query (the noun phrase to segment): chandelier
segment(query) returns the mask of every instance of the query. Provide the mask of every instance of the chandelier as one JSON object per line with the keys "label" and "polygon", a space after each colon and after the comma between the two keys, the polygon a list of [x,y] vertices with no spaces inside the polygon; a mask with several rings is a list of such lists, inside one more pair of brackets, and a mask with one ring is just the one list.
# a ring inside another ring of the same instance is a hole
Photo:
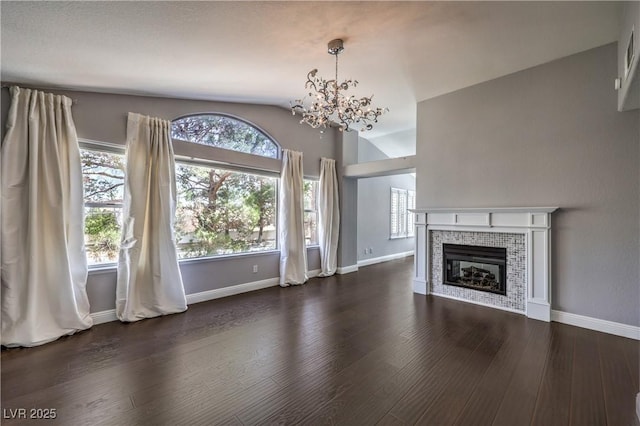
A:
{"label": "chandelier", "polygon": [[369,97],[363,97],[359,99],[346,93],[351,87],[356,87],[359,81],[350,79],[338,84],[338,56],[344,49],[342,39],[334,39],[328,43],[328,53],[335,56],[336,60],[335,71],[335,79],[327,80],[317,75],[318,69],[313,69],[308,73],[305,88],[311,90],[308,94],[310,101],[305,105],[306,98],[295,100],[291,105],[292,115],[300,114],[302,118],[299,123],[307,123],[313,128],[325,128],[334,123],[338,126],[340,131],[349,131],[354,124],[362,125],[360,131],[372,130],[374,123],[378,123],[378,117],[388,110],[387,108],[374,108],[371,104],[373,95]]}

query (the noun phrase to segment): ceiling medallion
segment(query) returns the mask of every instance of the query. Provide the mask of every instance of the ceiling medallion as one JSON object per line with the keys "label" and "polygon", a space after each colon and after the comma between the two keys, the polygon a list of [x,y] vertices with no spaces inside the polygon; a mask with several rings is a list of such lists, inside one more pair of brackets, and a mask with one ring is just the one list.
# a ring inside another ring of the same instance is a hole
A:
{"label": "ceiling medallion", "polygon": [[356,87],[359,81],[350,79],[338,84],[338,55],[344,50],[343,39],[334,39],[328,43],[328,53],[335,56],[336,60],[335,73],[335,80],[326,80],[317,75],[318,69],[313,69],[308,73],[305,88],[311,91],[307,94],[310,99],[305,105],[306,98],[294,100],[291,105],[292,115],[300,114],[302,118],[299,123],[307,123],[313,128],[325,128],[333,124],[338,126],[340,131],[346,131],[351,130],[353,125],[362,125],[360,131],[372,130],[374,123],[378,123],[378,117],[386,112],[389,108],[375,108],[371,106],[372,96],[358,99],[354,96],[346,93],[351,87]]}

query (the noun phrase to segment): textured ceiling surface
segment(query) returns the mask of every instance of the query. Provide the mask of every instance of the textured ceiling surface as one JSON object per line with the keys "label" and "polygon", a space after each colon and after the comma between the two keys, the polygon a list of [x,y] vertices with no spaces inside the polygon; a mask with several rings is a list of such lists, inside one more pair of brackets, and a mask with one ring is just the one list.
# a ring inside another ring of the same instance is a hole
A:
{"label": "textured ceiling surface", "polygon": [[1,76],[3,81],[94,91],[271,104],[288,107],[290,101],[305,94],[304,84],[308,70],[318,67],[320,75],[332,78],[335,60],[326,51],[326,43],[333,38],[345,39],[345,50],[340,56],[340,79],[354,78],[361,82],[353,94],[361,96],[375,94],[373,104],[391,109],[375,129],[364,136],[374,139],[415,128],[416,102],[615,41],[618,34],[620,4],[608,2],[191,2],[1,2]]}

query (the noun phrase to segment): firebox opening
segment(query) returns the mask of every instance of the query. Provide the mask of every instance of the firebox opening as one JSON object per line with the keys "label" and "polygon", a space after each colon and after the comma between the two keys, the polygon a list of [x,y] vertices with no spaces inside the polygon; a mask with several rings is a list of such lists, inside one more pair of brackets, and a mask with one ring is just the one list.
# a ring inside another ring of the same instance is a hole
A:
{"label": "firebox opening", "polygon": [[506,248],[448,244],[443,244],[443,284],[462,287],[499,294],[506,295]]}

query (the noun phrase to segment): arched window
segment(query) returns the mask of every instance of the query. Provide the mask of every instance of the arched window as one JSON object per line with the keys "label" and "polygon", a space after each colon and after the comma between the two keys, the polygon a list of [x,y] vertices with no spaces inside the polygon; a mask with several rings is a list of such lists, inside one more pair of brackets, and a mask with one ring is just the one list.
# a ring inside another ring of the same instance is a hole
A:
{"label": "arched window", "polygon": [[[194,149],[192,143],[280,160],[280,146],[262,130],[240,119],[222,114],[201,114],[182,117],[172,121],[172,138],[183,143],[174,144],[176,159],[176,214],[173,222],[179,259],[190,259],[272,251],[277,250],[277,205],[278,173],[273,167],[277,161],[254,158],[246,159],[244,155],[230,155],[221,160],[217,158],[222,152],[214,149]],[[114,265],[117,261],[122,221],[122,204],[124,185],[124,150],[103,144],[83,142],[82,157],[86,217],[85,224],[85,239],[90,265]],[[317,181],[304,180],[304,226],[307,245],[317,245]],[[243,163],[228,162],[227,157],[247,162]],[[261,168],[266,162],[270,168]]]}
{"label": "arched window", "polygon": [[237,151],[276,159],[280,157],[280,148],[274,141],[258,128],[242,120],[221,114],[202,114],[186,116],[172,121],[172,138],[205,145]]}
{"label": "arched window", "polygon": [[[175,225],[179,258],[198,258],[273,250],[277,249],[277,229],[276,210],[278,177],[274,171],[255,168],[250,164],[226,163],[215,164],[219,151],[211,150],[210,157],[195,157],[176,150],[176,176],[177,198]],[[171,135],[175,142],[182,141],[188,144],[174,144],[174,148],[184,149],[192,143],[275,159],[280,159],[280,146],[261,130],[241,119],[222,114],[207,113],[181,117],[172,121]],[[256,165],[265,163],[257,160]],[[204,150],[197,150],[201,156]]]}

